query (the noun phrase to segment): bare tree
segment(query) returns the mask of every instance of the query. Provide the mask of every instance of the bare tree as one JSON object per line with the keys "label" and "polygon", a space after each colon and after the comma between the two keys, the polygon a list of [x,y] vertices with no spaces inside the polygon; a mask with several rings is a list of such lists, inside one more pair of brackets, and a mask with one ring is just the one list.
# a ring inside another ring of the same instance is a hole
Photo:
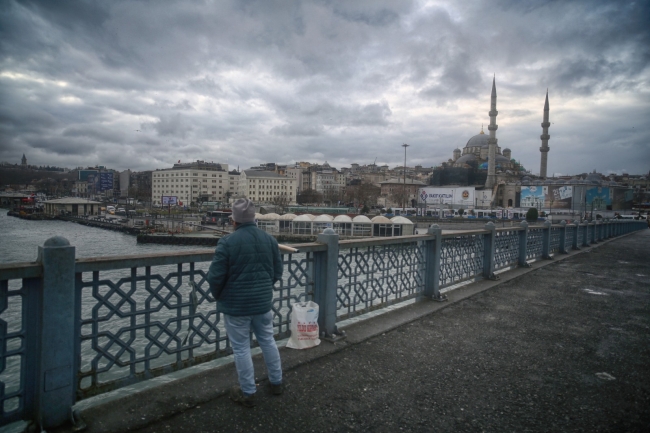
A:
{"label": "bare tree", "polygon": [[289,197],[284,193],[272,197],[271,204],[275,206],[276,208],[277,213],[281,214],[285,214],[290,201]]}
{"label": "bare tree", "polygon": [[307,189],[299,193],[297,197],[297,202],[303,204],[316,204],[322,202],[322,194],[312,189]]}
{"label": "bare tree", "polygon": [[349,186],[346,191],[345,197],[347,202],[353,202],[357,206],[376,206],[377,200],[381,193],[381,188],[369,182],[360,183],[362,184]]}

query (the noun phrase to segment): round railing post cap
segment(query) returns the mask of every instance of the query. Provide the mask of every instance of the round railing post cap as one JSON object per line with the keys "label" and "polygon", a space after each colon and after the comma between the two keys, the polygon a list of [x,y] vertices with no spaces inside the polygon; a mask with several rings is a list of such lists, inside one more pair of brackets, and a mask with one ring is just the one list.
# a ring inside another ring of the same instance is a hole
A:
{"label": "round railing post cap", "polygon": [[68,246],[70,245],[69,241],[65,238],[61,236],[55,236],[48,239],[44,242],[44,246],[47,247],[53,247]]}

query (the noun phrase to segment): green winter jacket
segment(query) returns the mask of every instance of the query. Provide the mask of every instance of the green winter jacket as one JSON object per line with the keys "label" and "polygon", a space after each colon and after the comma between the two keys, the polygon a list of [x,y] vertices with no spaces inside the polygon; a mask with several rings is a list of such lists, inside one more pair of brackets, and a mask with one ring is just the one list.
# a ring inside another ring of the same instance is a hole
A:
{"label": "green winter jacket", "polygon": [[217,311],[232,316],[243,316],[263,314],[271,310],[273,295],[273,286],[275,282],[281,279],[283,269],[281,256],[277,242],[274,237],[259,229],[254,222],[239,224],[234,232],[220,239],[217,245],[207,278],[211,290],[217,302]]}

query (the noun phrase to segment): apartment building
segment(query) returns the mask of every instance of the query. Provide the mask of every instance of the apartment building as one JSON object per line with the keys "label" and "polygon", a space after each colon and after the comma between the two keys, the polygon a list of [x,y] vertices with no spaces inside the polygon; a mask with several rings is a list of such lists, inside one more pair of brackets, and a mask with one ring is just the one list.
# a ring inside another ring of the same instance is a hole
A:
{"label": "apartment building", "polygon": [[229,173],[227,164],[209,163],[200,160],[195,162],[183,164],[179,163],[168,169],[158,169],[152,172],[152,203],[159,206],[162,202],[162,196],[171,196],[176,197],[178,202],[188,205],[193,202],[214,201],[225,201],[237,191],[237,176],[236,172]]}
{"label": "apartment building", "polygon": [[297,187],[297,179],[281,175],[275,172],[255,170],[243,170],[240,175],[239,184],[239,195],[247,198],[257,204],[272,203],[285,195],[290,205],[296,203]]}

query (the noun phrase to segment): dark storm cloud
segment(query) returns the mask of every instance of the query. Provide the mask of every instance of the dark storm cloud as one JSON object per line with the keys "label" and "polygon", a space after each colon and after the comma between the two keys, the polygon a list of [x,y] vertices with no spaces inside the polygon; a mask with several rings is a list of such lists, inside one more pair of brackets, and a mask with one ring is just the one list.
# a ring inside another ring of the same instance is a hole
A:
{"label": "dark storm cloud", "polygon": [[[650,116],[648,83],[650,58],[649,2],[615,1],[469,1],[465,2],[387,1],[226,1],[213,3],[166,1],[10,1],[0,3],[0,160],[17,161],[23,153],[65,166],[113,163],[117,169],[157,169],[179,160],[202,159],[228,162],[243,168],[269,161],[330,160],[342,167],[352,162],[402,164],[401,142],[409,142],[409,162],[430,166],[448,159],[454,147],[462,147],[488,118],[491,77],[496,74],[499,99],[499,143],[529,167],[538,166],[541,108],[546,88],[550,90],[552,122],[549,166],[554,172],[587,171],[599,159],[603,170],[626,166],[630,171],[645,172],[649,132],[624,133]],[[598,144],[587,148],[583,143],[596,140]]]}

